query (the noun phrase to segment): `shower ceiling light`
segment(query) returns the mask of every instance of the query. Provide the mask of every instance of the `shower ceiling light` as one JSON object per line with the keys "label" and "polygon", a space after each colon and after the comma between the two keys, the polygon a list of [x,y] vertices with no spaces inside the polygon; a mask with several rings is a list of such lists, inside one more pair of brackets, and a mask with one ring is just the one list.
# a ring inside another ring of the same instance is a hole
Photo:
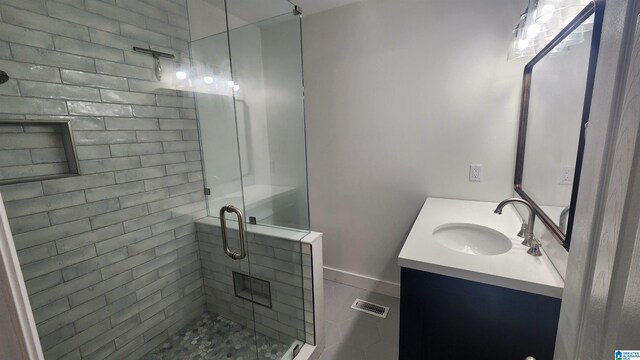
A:
{"label": "shower ceiling light", "polygon": [[175,75],[178,80],[185,80],[187,77],[187,73],[183,71],[177,71]]}
{"label": "shower ceiling light", "polygon": [[235,92],[239,91],[240,87],[241,86],[237,85],[234,81],[227,81],[227,85],[228,87],[233,89],[234,93]]}

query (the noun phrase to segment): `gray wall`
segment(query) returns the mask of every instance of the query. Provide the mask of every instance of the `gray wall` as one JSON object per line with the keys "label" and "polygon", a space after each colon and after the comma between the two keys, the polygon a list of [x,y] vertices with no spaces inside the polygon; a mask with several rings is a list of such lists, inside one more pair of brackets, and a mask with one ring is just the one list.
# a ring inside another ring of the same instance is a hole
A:
{"label": "gray wall", "polygon": [[151,57],[131,52],[131,46],[152,47],[177,54],[179,59],[187,59],[189,34],[185,2],[180,0],[139,1],[135,0],[95,1],[0,0],[0,68],[11,75],[11,82],[0,86],[0,119],[23,119],[27,122],[52,118],[71,120],[83,177],[33,182],[1,187],[39,332],[47,359],[122,359],[128,354],[134,359],[154,347],[204,309],[201,271],[193,219],[205,215],[194,98],[171,90],[155,91]]}
{"label": "gray wall", "polygon": [[[304,17],[303,27],[311,228],[323,232],[325,266],[396,283],[400,280],[397,255],[424,201],[427,196],[492,201],[498,201],[511,196],[515,161],[518,109],[523,63],[506,61],[512,30],[525,5],[522,1],[494,0],[406,0],[402,1],[368,0]],[[469,164],[482,164],[482,182],[468,182]]]}

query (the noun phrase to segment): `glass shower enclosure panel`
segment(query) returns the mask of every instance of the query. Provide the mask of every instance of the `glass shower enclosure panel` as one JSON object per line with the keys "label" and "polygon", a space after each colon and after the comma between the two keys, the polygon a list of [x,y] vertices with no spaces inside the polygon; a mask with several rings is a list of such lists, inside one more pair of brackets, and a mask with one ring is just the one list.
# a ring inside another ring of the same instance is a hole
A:
{"label": "glass shower enclosure panel", "polygon": [[[292,6],[288,6],[286,13],[232,29],[229,33],[235,103],[240,142],[240,153],[245,201],[247,216],[253,218],[256,224],[309,231],[309,221],[307,187],[306,154],[300,25],[300,17],[292,12]],[[239,2],[229,2],[229,13],[241,13]]]}
{"label": "glass shower enclosure panel", "polygon": [[[227,284],[234,284],[233,273],[244,274],[250,277],[249,252],[240,236],[244,224],[238,214],[244,214],[244,204],[242,190],[242,177],[239,147],[247,145],[239,143],[239,131],[234,109],[233,89],[228,86],[231,76],[231,67],[226,26],[219,26],[225,22],[224,6],[215,21],[222,32],[191,43],[192,65],[190,71],[191,85],[194,90],[197,106],[205,182],[205,191],[208,210],[210,215],[217,211],[216,217],[224,217],[227,228],[225,241],[219,240],[203,252],[201,261],[205,278],[216,269],[224,268]],[[240,301],[229,305],[230,311],[224,314],[214,311],[213,327],[223,329],[220,333],[233,340],[235,344],[227,346],[221,345],[228,353],[222,355],[234,358],[257,359],[263,358],[258,352],[255,328],[253,303],[249,301]],[[214,297],[206,294],[208,302]]]}
{"label": "glass shower enclosure panel", "polygon": [[[230,1],[214,1],[226,18],[212,19],[211,24],[228,24],[225,29],[191,42],[193,83],[197,104],[207,196],[208,215],[226,224],[229,249],[233,252],[242,248],[239,229],[245,228],[246,254],[237,260],[222,252],[223,244],[212,244],[218,248],[216,258],[202,259],[203,268],[226,268],[234,289],[229,291],[236,297],[216,298],[210,309],[224,308],[226,318],[254,330],[258,359],[292,359],[293,352],[306,341],[305,316],[311,315],[304,307],[303,269],[300,240],[309,232],[305,130],[304,120],[300,16],[286,0],[235,0]],[[233,208],[242,213],[244,218],[236,217]]]}
{"label": "glass shower enclosure panel", "polygon": [[[251,231],[248,236],[251,257],[249,261],[253,276],[270,282],[273,307],[269,309],[255,304],[256,331],[269,336],[257,338],[258,348],[266,350],[275,346],[270,339],[277,338],[293,348],[305,341],[305,331],[303,291],[303,273],[300,238],[309,231],[305,132],[303,92],[301,33],[301,19],[289,2],[284,0],[270,1],[242,0],[227,2],[229,15],[250,22],[233,27],[229,31],[230,53],[236,114],[240,139],[240,157],[245,212]],[[276,238],[262,236],[265,232],[280,235]]]}

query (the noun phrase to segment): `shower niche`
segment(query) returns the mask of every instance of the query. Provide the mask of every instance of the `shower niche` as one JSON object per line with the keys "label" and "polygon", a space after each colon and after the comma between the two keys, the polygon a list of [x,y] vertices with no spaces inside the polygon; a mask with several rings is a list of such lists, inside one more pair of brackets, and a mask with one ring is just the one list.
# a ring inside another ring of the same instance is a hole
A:
{"label": "shower niche", "polygon": [[270,282],[263,280],[244,274],[233,271],[234,291],[236,297],[264,306],[268,308],[272,308]]}
{"label": "shower niche", "polygon": [[4,185],[74,176],[80,175],[70,123],[68,121],[28,122],[17,120],[0,120],[0,185]]}

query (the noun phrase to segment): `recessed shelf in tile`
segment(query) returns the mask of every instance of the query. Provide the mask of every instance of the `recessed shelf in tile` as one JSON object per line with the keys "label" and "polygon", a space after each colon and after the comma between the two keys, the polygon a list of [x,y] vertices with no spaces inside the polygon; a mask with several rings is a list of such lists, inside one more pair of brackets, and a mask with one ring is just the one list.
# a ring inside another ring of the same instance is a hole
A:
{"label": "recessed shelf in tile", "polygon": [[234,288],[236,296],[249,301],[271,308],[271,295],[270,282],[263,280],[247,275],[236,272],[233,272]]}
{"label": "recessed shelf in tile", "polygon": [[60,121],[35,122],[20,120],[0,120],[0,185],[80,175],[69,121]]}

